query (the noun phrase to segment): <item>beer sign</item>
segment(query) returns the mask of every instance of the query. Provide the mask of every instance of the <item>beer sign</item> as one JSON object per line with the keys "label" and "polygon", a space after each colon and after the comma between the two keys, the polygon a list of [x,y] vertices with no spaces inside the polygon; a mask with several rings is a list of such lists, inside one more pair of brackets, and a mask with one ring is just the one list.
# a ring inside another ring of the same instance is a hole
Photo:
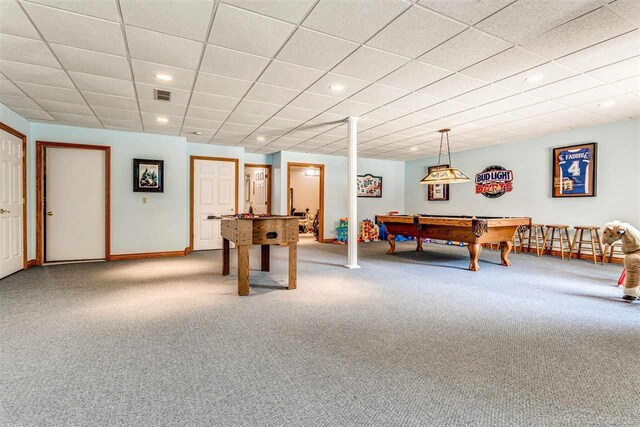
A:
{"label": "beer sign", "polygon": [[513,187],[513,172],[497,165],[493,165],[486,168],[480,173],[476,174],[475,181],[476,194],[481,194],[488,198],[494,199],[500,197],[506,193],[512,191]]}

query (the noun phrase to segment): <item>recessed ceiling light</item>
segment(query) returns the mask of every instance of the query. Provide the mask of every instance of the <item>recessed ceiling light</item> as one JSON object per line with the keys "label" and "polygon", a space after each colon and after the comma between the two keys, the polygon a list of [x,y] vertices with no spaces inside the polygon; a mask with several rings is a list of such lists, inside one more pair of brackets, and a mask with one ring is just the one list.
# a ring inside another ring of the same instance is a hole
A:
{"label": "recessed ceiling light", "polygon": [[173,80],[173,77],[169,75],[163,74],[155,74],[155,77],[159,80],[165,81],[169,81]]}
{"label": "recessed ceiling light", "polygon": [[410,150],[413,151],[417,151],[418,149],[418,147],[411,147]]}
{"label": "recessed ceiling light", "polygon": [[343,90],[344,90],[345,86],[341,84],[333,84],[329,87],[332,91],[339,92]]}
{"label": "recessed ceiling light", "polygon": [[265,137],[263,136],[260,136],[256,137],[256,140],[259,142],[263,142],[265,141]]}
{"label": "recessed ceiling light", "polygon": [[606,108],[611,106],[615,104],[615,101],[609,100],[611,101],[606,101],[599,104],[600,107]]}
{"label": "recessed ceiling light", "polygon": [[169,119],[165,117],[157,117],[156,120],[158,123],[168,123],[169,121]]}
{"label": "recessed ceiling light", "polygon": [[198,131],[195,131],[191,133],[194,135],[198,135],[196,136],[202,135],[202,132]]}
{"label": "recessed ceiling light", "polygon": [[525,79],[526,82],[537,82],[542,80],[543,78],[544,80],[544,75],[542,74],[537,74],[539,75],[534,75],[530,76]]}

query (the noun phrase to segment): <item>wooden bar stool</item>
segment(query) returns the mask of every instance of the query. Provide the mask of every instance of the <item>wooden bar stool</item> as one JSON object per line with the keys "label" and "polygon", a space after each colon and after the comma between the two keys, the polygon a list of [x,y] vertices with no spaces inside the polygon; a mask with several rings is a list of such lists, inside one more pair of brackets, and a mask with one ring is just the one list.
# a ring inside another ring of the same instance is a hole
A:
{"label": "wooden bar stool", "polygon": [[[543,250],[548,250],[548,253],[551,255],[554,248],[554,244],[557,242],[559,244],[559,248],[562,260],[565,260],[565,242],[566,244],[566,250],[571,256],[571,240],[568,231],[569,226],[561,224],[551,224],[546,226],[546,231],[543,243]],[[556,230],[558,233],[558,237],[555,237]]]}
{"label": "wooden bar stool", "polygon": [[538,257],[541,256],[541,252],[544,247],[544,243],[545,227],[543,224],[531,224],[527,234],[523,233],[521,240],[520,251],[522,251],[526,243],[527,252],[530,252],[530,250],[535,244],[536,253]]}
{"label": "wooden bar stool", "polygon": [[[578,245],[577,252],[577,259],[580,259],[581,253],[582,255],[583,246],[587,246],[590,251],[584,254],[586,255],[591,255],[595,265],[597,262],[597,256],[596,249],[599,250],[601,262],[603,265],[605,256],[602,243],[600,236],[600,227],[596,226],[574,226],[575,229],[572,243],[571,242],[570,258],[572,257],[576,244]],[[588,232],[587,240],[584,239],[584,235],[585,231]]]}

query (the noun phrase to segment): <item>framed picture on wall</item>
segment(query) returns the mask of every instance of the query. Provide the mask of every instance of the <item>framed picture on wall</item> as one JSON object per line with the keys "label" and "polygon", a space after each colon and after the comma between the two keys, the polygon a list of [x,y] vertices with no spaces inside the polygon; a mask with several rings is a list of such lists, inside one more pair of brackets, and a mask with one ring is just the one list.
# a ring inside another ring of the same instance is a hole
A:
{"label": "framed picture on wall", "polygon": [[552,181],[552,196],[555,198],[572,197],[592,197],[596,196],[597,162],[597,142],[553,148],[552,167],[553,172]]}
{"label": "framed picture on wall", "polygon": [[[449,201],[449,184],[433,184],[431,185],[427,185],[428,201]],[[447,168],[449,167],[448,163],[447,165],[433,166],[428,167],[428,174],[440,168]]]}
{"label": "framed picture on wall", "polygon": [[357,197],[382,198],[382,176],[374,176],[370,174],[366,174],[364,175],[357,175]]}
{"label": "framed picture on wall", "polygon": [[133,192],[164,192],[164,160],[133,159]]}

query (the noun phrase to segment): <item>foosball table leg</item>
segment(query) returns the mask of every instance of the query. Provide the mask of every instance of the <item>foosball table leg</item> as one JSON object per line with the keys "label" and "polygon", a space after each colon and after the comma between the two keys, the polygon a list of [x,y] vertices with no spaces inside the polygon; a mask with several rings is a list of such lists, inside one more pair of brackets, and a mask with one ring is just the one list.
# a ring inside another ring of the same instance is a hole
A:
{"label": "foosball table leg", "polygon": [[268,272],[270,271],[270,245],[261,245],[261,271]]}
{"label": "foosball table leg", "polygon": [[230,253],[230,243],[228,239],[223,238],[222,259],[222,275],[225,276],[230,274],[230,259],[229,261]]}
{"label": "foosball table leg", "polygon": [[238,293],[240,296],[249,295],[250,290],[249,281],[249,245],[236,245],[238,257]]}
{"label": "foosball table leg", "polygon": [[288,289],[292,290],[297,288],[297,242],[289,243],[289,272]]}

